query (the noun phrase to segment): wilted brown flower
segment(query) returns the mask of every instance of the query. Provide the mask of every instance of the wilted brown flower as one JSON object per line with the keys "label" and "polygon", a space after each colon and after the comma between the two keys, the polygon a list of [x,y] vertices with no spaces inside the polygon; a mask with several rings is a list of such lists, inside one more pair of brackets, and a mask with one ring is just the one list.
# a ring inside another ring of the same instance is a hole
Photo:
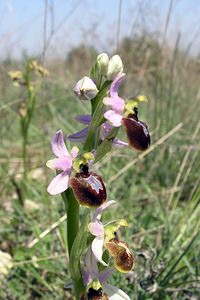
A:
{"label": "wilted brown flower", "polygon": [[116,269],[123,273],[126,273],[130,271],[134,268],[134,257],[132,253],[130,251],[127,243],[124,243],[120,241],[116,238],[115,238],[105,243],[105,246],[108,250],[110,254],[114,259],[115,261],[115,265]]}

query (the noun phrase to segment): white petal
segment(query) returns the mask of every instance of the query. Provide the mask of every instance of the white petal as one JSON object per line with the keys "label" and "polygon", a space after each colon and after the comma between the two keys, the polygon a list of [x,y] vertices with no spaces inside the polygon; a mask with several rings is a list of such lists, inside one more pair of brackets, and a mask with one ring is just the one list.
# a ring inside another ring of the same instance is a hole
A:
{"label": "white petal", "polygon": [[109,110],[105,112],[104,115],[105,119],[106,119],[115,127],[120,127],[121,125],[122,115],[117,113],[116,112],[112,110]]}
{"label": "white petal", "polygon": [[50,183],[47,189],[48,193],[52,195],[54,195],[59,194],[63,192],[68,188],[69,176],[69,172],[64,171],[55,177]]}
{"label": "white petal", "polygon": [[106,106],[110,106],[112,109],[113,110],[117,113],[123,113],[123,112],[125,106],[125,102],[122,98],[118,97],[114,98],[105,97],[103,100],[103,102]]}
{"label": "white petal", "polygon": [[62,171],[69,169],[71,169],[72,165],[72,161],[71,157],[60,157],[62,158],[58,158],[52,159],[47,161],[46,165],[51,169],[55,170],[59,169],[57,170],[64,170]]}
{"label": "white petal", "polygon": [[103,236],[104,234],[104,227],[102,223],[98,220],[94,221],[96,222],[92,222],[88,224],[88,228],[91,234],[95,236]]}
{"label": "white petal", "polygon": [[97,261],[104,265],[104,266],[108,266],[107,265],[102,259],[103,252],[104,238],[102,237],[97,237],[93,240],[92,245],[92,251]]}
{"label": "white petal", "polygon": [[130,300],[130,297],[124,292],[120,289],[116,287],[106,283],[102,285],[103,287],[103,289],[108,296],[109,298],[109,300]]}

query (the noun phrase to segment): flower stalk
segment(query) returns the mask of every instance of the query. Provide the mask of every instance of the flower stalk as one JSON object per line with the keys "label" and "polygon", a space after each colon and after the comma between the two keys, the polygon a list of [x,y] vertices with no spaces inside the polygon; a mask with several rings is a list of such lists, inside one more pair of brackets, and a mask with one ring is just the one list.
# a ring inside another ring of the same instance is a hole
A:
{"label": "flower stalk", "polygon": [[[78,264],[77,263],[77,255],[71,254],[74,242],[76,238],[79,231],[79,205],[77,201],[74,196],[73,192],[71,188],[70,188],[61,194],[64,202],[66,214],[67,216],[67,242],[69,259],[71,263],[72,264],[69,265],[74,267],[69,270],[71,270],[71,274],[73,283],[74,293],[77,300],[79,300],[80,296],[84,289],[84,286],[79,266],[78,265],[76,269],[74,266]],[[79,267],[79,272],[78,270]]]}
{"label": "flower stalk", "polygon": [[65,207],[65,209],[67,217],[67,238],[68,252],[70,258],[70,256],[72,247],[78,231],[79,229],[79,205],[77,201],[74,196],[74,194],[71,188],[68,188],[62,195]]}
{"label": "flower stalk", "polygon": [[80,296],[85,292],[85,287],[81,271],[81,265],[80,258],[81,258],[84,251],[87,247],[88,237],[88,232],[87,228],[89,221],[89,211],[86,209],[83,214],[83,218],[82,218],[80,226],[75,239],[72,246],[70,255],[69,260],[69,266],[70,270],[71,278],[73,282],[73,287],[76,300],[80,300]]}

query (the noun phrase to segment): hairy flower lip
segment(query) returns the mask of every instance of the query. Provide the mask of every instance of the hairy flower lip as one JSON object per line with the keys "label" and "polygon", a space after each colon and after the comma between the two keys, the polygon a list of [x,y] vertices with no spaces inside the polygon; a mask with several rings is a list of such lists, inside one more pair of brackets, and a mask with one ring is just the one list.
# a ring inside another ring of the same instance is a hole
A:
{"label": "hairy flower lip", "polygon": [[101,288],[97,290],[96,290],[92,288],[91,287],[88,291],[87,295],[87,299],[85,300],[109,300],[109,299],[105,293],[104,292],[102,288]]}
{"label": "hairy flower lip", "polygon": [[137,119],[137,118],[134,114],[130,114],[128,117],[124,118],[122,118],[122,123],[125,128],[129,144],[131,146],[137,150],[142,151],[144,151],[148,149],[150,145],[151,141],[149,132],[148,127],[145,123]]}
{"label": "hairy flower lip", "polygon": [[70,185],[72,188],[74,192],[76,198],[79,203],[84,206],[89,207],[99,207],[100,205],[106,201],[107,197],[106,189],[103,181],[100,175],[97,174],[93,172],[90,172],[86,173],[80,172],[75,175],[75,177],[70,178]]}
{"label": "hairy flower lip", "polygon": [[108,250],[111,256],[114,258],[115,262],[115,268],[121,272],[124,273],[130,272],[133,269],[134,265],[134,257],[132,253],[130,251],[127,243],[124,243],[115,238],[116,239],[109,240],[111,241],[105,243],[105,246]]}

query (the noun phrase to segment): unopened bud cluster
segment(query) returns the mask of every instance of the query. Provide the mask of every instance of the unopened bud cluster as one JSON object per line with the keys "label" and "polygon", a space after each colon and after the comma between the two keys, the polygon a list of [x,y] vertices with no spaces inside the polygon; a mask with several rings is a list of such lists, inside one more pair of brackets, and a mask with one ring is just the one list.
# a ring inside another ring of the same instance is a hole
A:
{"label": "unopened bud cluster", "polygon": [[98,54],[96,62],[99,73],[107,78],[107,80],[114,80],[118,74],[122,73],[123,71],[123,64],[121,59],[119,55],[115,55],[113,56],[109,59],[108,55],[105,53],[103,53],[99,55]]}

